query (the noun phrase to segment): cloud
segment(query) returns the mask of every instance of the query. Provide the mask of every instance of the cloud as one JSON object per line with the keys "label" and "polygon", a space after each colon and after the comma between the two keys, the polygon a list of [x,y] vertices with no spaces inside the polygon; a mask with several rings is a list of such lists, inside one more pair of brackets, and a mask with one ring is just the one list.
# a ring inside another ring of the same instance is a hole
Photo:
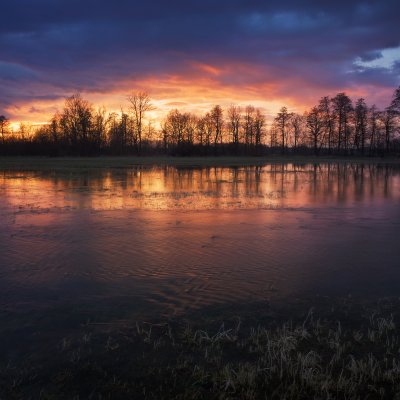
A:
{"label": "cloud", "polygon": [[[83,91],[98,99],[102,93],[109,102],[117,103],[127,92],[148,84],[148,89],[158,101],[163,96],[171,102],[197,101],[191,94],[183,97],[183,92],[196,93],[200,105],[225,95],[257,101],[263,98],[271,102],[289,101],[300,106],[316,102],[321,95],[343,90],[370,95],[373,102],[375,93],[391,93],[399,83],[398,56],[393,56],[391,66],[385,67],[367,64],[385,60],[385,51],[400,46],[400,31],[398,20],[400,5],[397,1],[346,1],[324,2],[313,0],[298,1],[230,0],[213,1],[155,0],[140,3],[135,1],[75,0],[15,0],[3,6],[3,18],[0,27],[0,114],[6,111],[17,119],[18,113],[14,105],[38,102],[51,104],[76,91]],[[235,96],[235,90],[242,93]]]}
{"label": "cloud", "polygon": [[376,50],[374,51],[370,51],[364,54],[360,55],[360,61],[364,63],[373,61],[378,59],[382,59],[383,57],[382,52],[380,51],[376,51]]}

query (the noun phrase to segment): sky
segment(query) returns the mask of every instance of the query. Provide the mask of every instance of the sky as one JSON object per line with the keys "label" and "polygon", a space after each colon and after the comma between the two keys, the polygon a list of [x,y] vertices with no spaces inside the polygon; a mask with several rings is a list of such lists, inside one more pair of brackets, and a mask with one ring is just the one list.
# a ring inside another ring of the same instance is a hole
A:
{"label": "sky", "polygon": [[158,121],[172,108],[202,113],[216,104],[227,106],[232,103],[259,106],[270,117],[283,105],[298,113],[317,103],[320,97],[346,91],[352,98],[365,97],[368,103],[384,107],[389,103],[394,89],[400,85],[400,2],[396,0],[367,1],[281,0],[146,0],[4,0],[1,5],[0,44],[0,115],[5,115],[15,124],[20,122],[43,123],[62,107],[66,97],[79,92],[96,106],[103,106],[112,111],[128,110],[127,95],[140,90],[148,92],[155,107],[151,117]]}

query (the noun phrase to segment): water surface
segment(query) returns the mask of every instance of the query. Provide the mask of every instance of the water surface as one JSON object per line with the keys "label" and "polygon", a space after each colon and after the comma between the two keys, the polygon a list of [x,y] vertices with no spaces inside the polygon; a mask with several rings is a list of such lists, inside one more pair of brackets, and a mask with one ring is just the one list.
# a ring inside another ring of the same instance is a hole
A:
{"label": "water surface", "polygon": [[400,283],[398,252],[400,225],[400,170],[398,166],[347,164],[304,165],[285,164],[235,168],[218,167],[213,168],[139,167],[121,169],[74,171],[0,172],[0,300],[2,316],[7,320],[16,315],[30,315],[63,310],[71,317],[95,319],[182,315],[207,306],[296,298],[312,295],[334,295],[383,296],[396,294]]}

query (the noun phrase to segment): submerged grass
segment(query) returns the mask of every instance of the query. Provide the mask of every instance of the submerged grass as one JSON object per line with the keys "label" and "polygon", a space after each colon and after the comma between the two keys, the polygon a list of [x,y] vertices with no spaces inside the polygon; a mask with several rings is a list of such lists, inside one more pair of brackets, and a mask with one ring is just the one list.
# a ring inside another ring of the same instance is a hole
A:
{"label": "submerged grass", "polygon": [[0,372],[0,399],[204,399],[400,399],[400,335],[397,312],[398,302],[383,300],[368,306],[352,305],[346,302],[328,309],[310,310],[296,315],[291,319],[260,316],[258,325],[253,319],[246,321],[238,317],[229,317],[224,321],[215,317],[212,321],[170,321],[163,323],[138,322],[134,323],[86,324],[78,334],[63,339],[52,354],[31,356],[16,364],[2,364]]}

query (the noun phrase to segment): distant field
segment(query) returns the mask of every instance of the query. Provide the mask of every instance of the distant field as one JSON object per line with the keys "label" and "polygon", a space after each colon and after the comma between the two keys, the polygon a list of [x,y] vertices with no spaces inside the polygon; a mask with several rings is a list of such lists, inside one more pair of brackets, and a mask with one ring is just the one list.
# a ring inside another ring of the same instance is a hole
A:
{"label": "distant field", "polygon": [[86,169],[109,168],[128,168],[132,166],[143,165],[166,165],[186,167],[201,167],[214,166],[229,167],[250,165],[259,166],[271,163],[349,163],[386,164],[400,164],[400,157],[387,157],[383,158],[377,157],[372,158],[366,157],[353,157],[323,156],[319,157],[311,156],[277,156],[259,157],[247,157],[249,156],[227,157],[223,156],[215,157],[168,157],[164,156],[154,157],[139,157],[135,156],[127,157],[63,157],[56,158],[44,157],[0,157],[0,170],[30,170],[51,169],[59,170],[81,168]]}

